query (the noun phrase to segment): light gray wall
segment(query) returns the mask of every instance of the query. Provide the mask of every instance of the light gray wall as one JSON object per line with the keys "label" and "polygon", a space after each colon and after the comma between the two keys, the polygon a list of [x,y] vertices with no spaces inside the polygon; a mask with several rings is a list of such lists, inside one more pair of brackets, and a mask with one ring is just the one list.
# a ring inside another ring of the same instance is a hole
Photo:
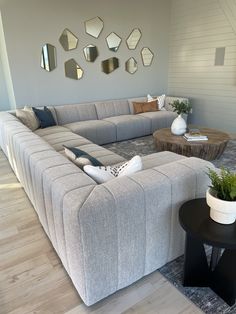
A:
{"label": "light gray wall", "polygon": [[[168,59],[168,40],[170,16],[170,0],[150,0],[142,1],[128,0],[124,1],[108,0],[69,0],[65,1],[51,0],[1,0],[1,9],[7,49],[16,102],[16,106],[20,107],[25,104],[43,105],[73,103],[87,101],[129,97],[149,94],[159,94],[167,91]],[[56,46],[58,67],[53,71],[49,73],[40,68],[40,57],[41,47],[46,43],[50,43]],[[66,27],[79,37],[79,44],[76,50],[69,52],[65,52],[58,41],[60,34]],[[64,62],[73,57],[85,71],[84,76],[81,80],[77,81],[64,77]],[[105,26],[98,40],[84,33],[84,21],[98,16],[104,20]],[[132,29],[137,27],[141,29],[143,36],[135,52],[128,49],[124,40],[128,36]],[[120,60],[121,68],[109,75],[101,72],[101,61],[112,56],[117,56]],[[105,38],[112,30],[121,36],[123,41],[117,54],[109,51],[106,45]],[[94,44],[98,46],[99,56],[94,64],[85,61],[82,52],[83,47],[88,44]],[[148,45],[155,55],[152,67],[143,67],[140,55],[140,49]],[[124,69],[125,61],[132,56],[137,59],[139,68],[134,75],[127,73]]]}
{"label": "light gray wall", "polygon": [[[198,124],[213,127],[236,133],[236,23],[236,8],[234,0],[172,0],[169,63],[168,88],[169,94],[191,97],[194,111],[192,117],[192,122]],[[215,66],[215,51],[217,47],[226,47],[225,54],[225,61],[224,66]]]}

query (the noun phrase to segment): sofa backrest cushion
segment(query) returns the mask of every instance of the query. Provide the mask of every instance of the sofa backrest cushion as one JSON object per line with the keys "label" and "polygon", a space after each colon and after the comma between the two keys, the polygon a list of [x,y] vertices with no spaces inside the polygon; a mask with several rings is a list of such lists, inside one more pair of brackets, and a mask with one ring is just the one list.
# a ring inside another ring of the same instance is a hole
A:
{"label": "sofa backrest cushion", "polygon": [[107,101],[99,102],[95,103],[96,108],[97,112],[98,119],[103,119],[115,116],[123,115],[127,115],[130,114],[129,104],[127,100],[115,100],[111,101]]}
{"label": "sofa backrest cushion", "polygon": [[93,120],[97,120],[98,119],[95,106],[94,103],[89,103],[85,104],[77,104],[63,105],[55,106],[54,108],[57,116],[58,124],[61,125],[81,121]]}

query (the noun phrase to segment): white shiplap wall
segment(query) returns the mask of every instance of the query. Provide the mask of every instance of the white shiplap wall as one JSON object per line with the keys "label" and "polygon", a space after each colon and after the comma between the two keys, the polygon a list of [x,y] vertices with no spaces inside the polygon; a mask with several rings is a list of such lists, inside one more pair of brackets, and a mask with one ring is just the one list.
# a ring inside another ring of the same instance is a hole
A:
{"label": "white shiplap wall", "polygon": [[[236,0],[172,0],[171,27],[169,65],[168,94],[186,96],[191,99],[193,107],[193,113],[191,117],[191,123],[214,127],[234,133],[236,133]],[[224,66],[215,66],[215,49],[218,47],[226,47],[225,54],[225,61]]]}

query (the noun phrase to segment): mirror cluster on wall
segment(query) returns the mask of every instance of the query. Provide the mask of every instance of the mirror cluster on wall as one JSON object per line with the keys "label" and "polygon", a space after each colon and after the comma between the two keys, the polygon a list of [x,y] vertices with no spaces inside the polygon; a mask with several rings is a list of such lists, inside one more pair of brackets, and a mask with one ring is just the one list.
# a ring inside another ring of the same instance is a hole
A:
{"label": "mirror cluster on wall", "polygon": [[[57,66],[56,47],[47,43],[42,47],[41,58],[41,67],[48,72],[54,70]],[[78,48],[79,39],[72,31],[65,27],[59,38],[60,46],[67,52]],[[96,39],[98,39],[104,28],[104,21],[98,16],[84,22],[85,33]],[[75,59],[70,59],[64,62],[65,76],[72,79],[78,80],[82,78],[84,74],[84,70],[80,66]],[[132,51],[136,49],[141,41],[142,35],[140,28],[134,28],[124,41],[126,44],[128,49]],[[112,32],[105,37],[107,48],[113,53],[117,53],[122,43],[122,38],[114,32]],[[107,74],[111,73],[120,67],[120,63],[118,57],[111,57],[101,61],[101,69],[103,73]],[[95,44],[89,43],[83,48],[82,47],[84,57],[87,62],[95,62],[99,55],[99,49]],[[143,47],[140,51],[141,60],[142,60],[141,64],[145,67],[151,66],[154,56],[154,54],[149,47]],[[130,74],[136,73],[138,69],[138,61],[132,56],[130,56],[125,63],[124,70]]]}

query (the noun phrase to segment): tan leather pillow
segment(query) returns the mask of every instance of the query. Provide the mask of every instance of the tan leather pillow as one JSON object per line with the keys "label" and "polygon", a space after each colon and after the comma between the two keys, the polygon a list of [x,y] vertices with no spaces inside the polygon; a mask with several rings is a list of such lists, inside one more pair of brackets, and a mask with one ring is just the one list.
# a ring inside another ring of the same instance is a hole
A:
{"label": "tan leather pillow", "polygon": [[138,114],[143,112],[142,106],[144,104],[140,102],[133,102],[134,114]]}
{"label": "tan leather pillow", "polygon": [[154,101],[146,102],[133,102],[134,114],[144,113],[145,112],[149,112],[158,111],[157,102],[155,99]]}

